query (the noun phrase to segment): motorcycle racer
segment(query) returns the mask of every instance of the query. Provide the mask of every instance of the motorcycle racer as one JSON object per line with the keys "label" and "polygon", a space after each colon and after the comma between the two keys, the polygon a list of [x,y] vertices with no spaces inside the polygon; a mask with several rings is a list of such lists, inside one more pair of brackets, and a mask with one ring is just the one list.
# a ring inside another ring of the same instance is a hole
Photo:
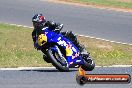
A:
{"label": "motorcycle racer", "polygon": [[75,45],[80,51],[81,53],[79,54],[84,55],[86,55],[84,54],[88,52],[84,49],[84,46],[79,43],[75,34],[71,31],[61,32],[62,28],[63,28],[63,24],[57,23],[53,21],[46,21],[45,17],[41,14],[37,14],[33,16],[32,21],[34,29],[32,33],[32,38],[34,43],[34,47],[37,49],[39,49],[38,44],[37,46],[36,42],[38,35],[42,33],[42,29],[45,27],[47,27],[51,28],[49,29],[58,33],[60,33],[67,38],[72,41]]}

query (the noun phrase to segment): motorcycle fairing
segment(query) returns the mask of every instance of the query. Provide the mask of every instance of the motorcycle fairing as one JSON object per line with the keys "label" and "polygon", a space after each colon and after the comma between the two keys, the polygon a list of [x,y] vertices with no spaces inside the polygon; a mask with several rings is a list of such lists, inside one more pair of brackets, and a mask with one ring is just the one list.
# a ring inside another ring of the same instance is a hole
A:
{"label": "motorcycle fairing", "polygon": [[[66,58],[69,65],[70,66],[72,64],[83,64],[84,63],[82,57],[78,55],[80,55],[80,51],[78,49],[70,40],[66,38],[62,35],[60,34],[58,34],[55,32],[48,29],[50,28],[46,27],[41,30],[43,30],[42,34],[44,34],[46,40],[44,41],[47,41],[49,43],[56,43],[62,47],[62,48],[66,50]],[[57,52],[57,48],[55,47],[53,48],[56,49]]]}

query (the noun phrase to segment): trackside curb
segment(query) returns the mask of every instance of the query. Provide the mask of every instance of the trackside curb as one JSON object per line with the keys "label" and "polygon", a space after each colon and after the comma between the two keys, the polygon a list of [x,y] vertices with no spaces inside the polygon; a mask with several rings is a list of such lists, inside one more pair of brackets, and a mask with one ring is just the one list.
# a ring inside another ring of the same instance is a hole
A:
{"label": "trackside curb", "polygon": [[[19,67],[17,68],[0,68],[0,70],[44,70],[53,69],[57,69],[54,67]],[[96,68],[107,68],[105,67],[109,68],[112,67],[116,68],[125,67],[132,67],[132,65],[113,65],[111,66],[96,66]]]}

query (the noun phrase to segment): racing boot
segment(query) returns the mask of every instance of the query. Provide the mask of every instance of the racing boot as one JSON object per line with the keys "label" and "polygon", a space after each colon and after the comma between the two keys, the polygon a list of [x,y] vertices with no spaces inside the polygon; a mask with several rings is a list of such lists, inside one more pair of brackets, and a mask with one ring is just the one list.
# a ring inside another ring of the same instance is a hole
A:
{"label": "racing boot", "polygon": [[47,63],[51,63],[50,59],[45,55],[43,55],[44,62],[45,60]]}
{"label": "racing boot", "polygon": [[80,55],[85,59],[87,59],[88,58],[90,53],[86,52],[88,51],[86,50],[84,45],[80,44],[79,43],[78,41],[76,45],[80,51]]}

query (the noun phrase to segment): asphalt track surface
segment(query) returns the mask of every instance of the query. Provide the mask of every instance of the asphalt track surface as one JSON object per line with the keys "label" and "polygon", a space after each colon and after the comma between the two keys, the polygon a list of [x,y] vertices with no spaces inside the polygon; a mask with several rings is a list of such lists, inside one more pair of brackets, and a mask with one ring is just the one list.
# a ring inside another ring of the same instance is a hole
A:
{"label": "asphalt track surface", "polygon": [[[47,20],[52,20],[63,23],[64,25],[64,30],[73,30],[75,33],[80,34],[102,38],[120,42],[132,43],[132,34],[131,36],[132,30],[132,13],[128,13],[112,11],[98,9],[86,7],[82,7],[70,5],[47,2],[47,0],[39,1],[41,0],[0,0],[0,22],[23,25],[32,26],[31,21],[32,16],[37,13],[42,13],[46,15]],[[59,72],[55,69],[42,69],[40,70],[29,70],[17,71],[12,70],[10,71],[0,70],[0,88],[52,88],[132,88],[132,83],[128,84],[87,84],[83,86],[78,85],[76,82],[75,78],[76,70],[72,70],[72,71],[67,73],[63,72]],[[105,68],[99,67],[101,68],[97,68],[93,71],[87,73],[101,74],[99,73],[106,74],[112,74],[110,73],[119,74],[124,74],[126,73],[132,75],[132,67],[120,68]]]}
{"label": "asphalt track surface", "polygon": [[[37,69],[35,70],[17,70],[19,71],[15,70],[16,71],[10,70],[6,71],[4,70],[0,70],[0,88],[132,88],[132,82],[128,84],[86,84],[83,86],[79,86],[81,85],[77,84],[75,76],[76,76],[77,70],[78,69],[72,69],[71,72],[59,72],[58,70],[54,69]],[[99,68],[100,67],[96,68],[91,72],[87,72],[87,74],[119,74],[130,74],[132,77],[132,69],[131,67],[127,67],[117,68],[113,67],[105,68],[107,67],[101,68],[103,67]]]}
{"label": "asphalt track surface", "polygon": [[49,0],[0,0],[0,22],[11,23],[23,25],[32,26],[31,19],[34,14],[38,13],[42,13],[46,16],[47,20],[53,20],[57,22],[60,22],[64,24],[64,30],[71,30],[76,33],[78,34],[96,37],[110,40],[119,42],[128,43],[132,43],[132,34],[131,36],[132,30],[132,13],[127,13],[114,11],[97,9],[96,8],[84,7],[76,6],[72,5],[62,4],[47,2]]}

